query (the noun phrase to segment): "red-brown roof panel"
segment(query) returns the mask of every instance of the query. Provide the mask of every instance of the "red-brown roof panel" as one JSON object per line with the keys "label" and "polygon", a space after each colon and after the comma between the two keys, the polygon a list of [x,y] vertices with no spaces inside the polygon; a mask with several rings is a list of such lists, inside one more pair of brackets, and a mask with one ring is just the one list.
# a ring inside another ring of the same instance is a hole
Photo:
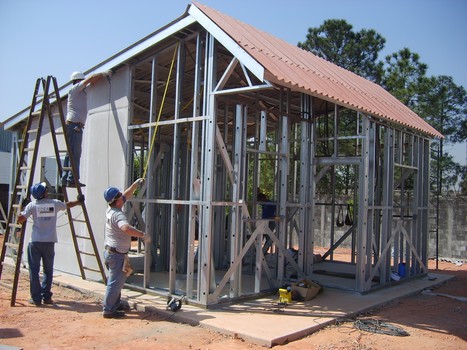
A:
{"label": "red-brown roof panel", "polygon": [[352,106],[356,109],[367,113],[417,130],[434,137],[443,137],[440,133],[407,107],[380,86],[298,47],[293,45],[231,17],[223,14],[211,8],[195,2],[194,5],[215,23],[257,61],[264,67],[266,80],[300,91],[324,98],[343,105]]}

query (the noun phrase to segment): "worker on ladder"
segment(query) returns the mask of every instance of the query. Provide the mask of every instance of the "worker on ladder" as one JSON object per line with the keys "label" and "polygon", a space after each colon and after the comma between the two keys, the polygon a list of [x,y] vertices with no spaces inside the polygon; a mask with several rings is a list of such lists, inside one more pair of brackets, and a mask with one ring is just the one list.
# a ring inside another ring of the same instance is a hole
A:
{"label": "worker on ladder", "polygon": [[[86,78],[84,74],[78,71],[71,74],[71,80],[73,85],[68,94],[66,124],[66,128],[71,157],[76,167],[76,174],[79,179],[75,179],[72,170],[65,170],[62,177],[62,186],[73,187],[80,186],[82,187],[86,185],[79,182],[80,166],[80,162],[82,147],[83,132],[88,113],[87,104],[86,88],[104,77],[110,79],[112,75],[112,70],[107,72],[94,74]],[[70,156],[67,154],[64,161],[64,167],[70,167]]]}
{"label": "worker on ladder", "polygon": [[[29,216],[33,215],[33,222],[31,240],[28,246],[28,258],[30,281],[30,290],[31,298],[28,302],[39,307],[42,303],[47,304],[53,304],[51,288],[52,286],[55,249],[55,243],[58,241],[56,228],[57,216],[58,211],[65,210],[76,206],[84,202],[84,195],[79,195],[76,201],[72,201],[65,203],[59,200],[48,198],[48,188],[45,182],[32,185],[30,191],[35,200],[27,204],[16,220],[19,224],[23,224]],[[39,276],[41,261],[43,266],[43,278],[41,283]]]}

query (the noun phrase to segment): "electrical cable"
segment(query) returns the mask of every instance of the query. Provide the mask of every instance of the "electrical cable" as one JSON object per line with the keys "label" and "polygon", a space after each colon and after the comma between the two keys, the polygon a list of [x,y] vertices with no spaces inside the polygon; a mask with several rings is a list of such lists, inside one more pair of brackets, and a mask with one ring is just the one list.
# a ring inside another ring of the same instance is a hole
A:
{"label": "electrical cable", "polygon": [[155,128],[152,139],[145,166],[142,178],[146,178],[146,175],[149,162],[153,149],[154,145],[160,118],[162,113],[162,110],[164,105],[167,92],[170,80],[172,73],[175,60],[177,51],[179,45],[178,41],[175,47],[173,57],[170,68],[169,73],[165,87],[163,96],[159,110],[158,116],[156,122]]}
{"label": "electrical cable", "polygon": [[367,319],[365,320],[356,320],[354,323],[354,328],[364,331],[369,332],[389,335],[396,336],[409,336],[410,334],[401,328],[378,320],[372,319]]}

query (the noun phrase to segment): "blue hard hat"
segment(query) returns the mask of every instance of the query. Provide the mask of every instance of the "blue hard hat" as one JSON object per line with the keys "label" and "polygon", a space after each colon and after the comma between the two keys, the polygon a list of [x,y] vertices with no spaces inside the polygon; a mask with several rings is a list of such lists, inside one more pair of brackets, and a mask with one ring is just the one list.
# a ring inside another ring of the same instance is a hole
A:
{"label": "blue hard hat", "polygon": [[47,186],[45,182],[41,182],[43,183],[38,183],[31,186],[30,191],[33,197],[38,200],[43,198],[47,189]]}
{"label": "blue hard hat", "polygon": [[118,188],[114,187],[108,187],[104,192],[103,194],[105,199],[107,203],[111,204],[120,193],[120,191]]}

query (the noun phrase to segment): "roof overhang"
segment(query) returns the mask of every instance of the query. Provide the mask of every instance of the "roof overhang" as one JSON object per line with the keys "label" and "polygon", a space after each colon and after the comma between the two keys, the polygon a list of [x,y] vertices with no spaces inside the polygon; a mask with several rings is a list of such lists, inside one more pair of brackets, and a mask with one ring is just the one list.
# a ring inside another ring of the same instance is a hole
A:
{"label": "roof overhang", "polygon": [[220,43],[228,50],[246,67],[260,80],[264,82],[264,67],[246,51],[234,40],[205,14],[195,4],[189,6],[188,13],[202,26]]}

